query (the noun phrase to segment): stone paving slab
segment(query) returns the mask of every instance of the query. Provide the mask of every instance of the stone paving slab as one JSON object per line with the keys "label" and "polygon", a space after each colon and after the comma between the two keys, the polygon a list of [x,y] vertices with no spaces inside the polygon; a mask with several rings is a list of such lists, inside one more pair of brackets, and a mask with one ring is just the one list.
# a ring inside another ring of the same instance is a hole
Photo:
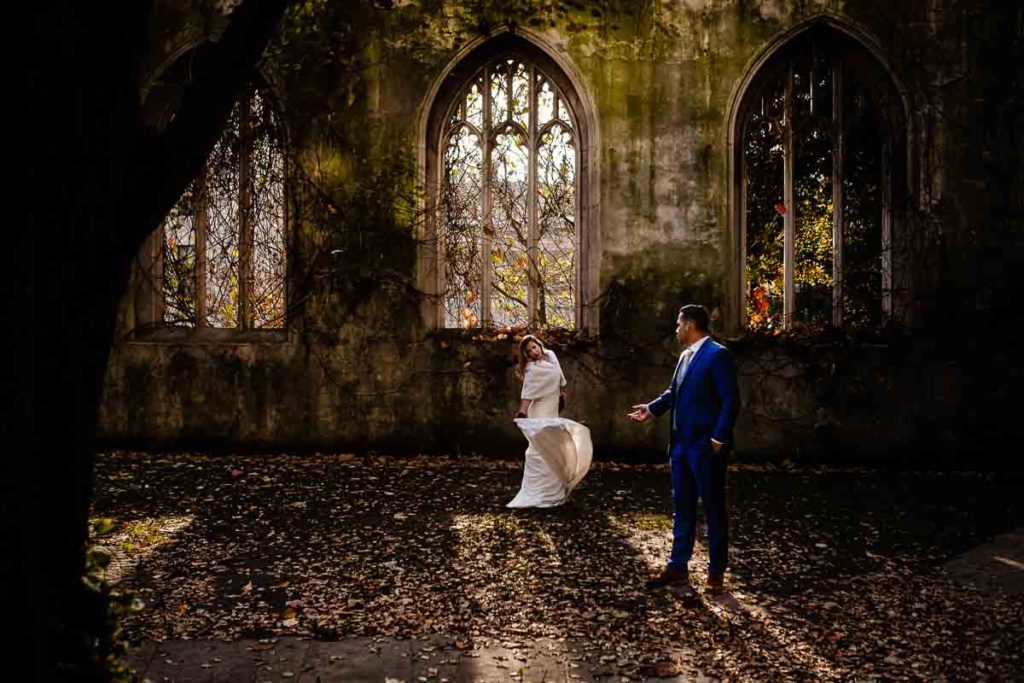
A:
{"label": "stone paving slab", "polygon": [[[102,541],[129,560],[119,578],[147,607],[124,621],[125,637],[143,643],[133,659],[150,680],[202,680],[539,681],[602,681],[664,674],[667,680],[700,680],[698,673],[733,680],[1016,680],[1024,658],[1024,593],[1018,593],[1022,520],[1018,494],[1024,478],[971,473],[938,474],[867,471],[735,469],[730,485],[735,504],[730,606],[707,598],[688,606],[666,591],[647,593],[641,580],[669,554],[671,530],[664,468],[597,463],[578,499],[556,510],[509,512],[500,506],[518,485],[520,463],[424,458],[360,460],[338,456],[213,456],[125,454],[98,460],[95,516],[109,518],[114,531]],[[698,542],[694,564],[703,580],[705,545]]]}
{"label": "stone paving slab", "polygon": [[945,570],[956,579],[969,583],[986,592],[1001,591],[1009,595],[1024,595],[1024,529],[1017,529],[1013,531],[999,535],[990,542],[976,547],[946,563]]}
{"label": "stone paving slab", "polygon": [[[612,663],[590,660],[581,645],[567,641],[541,640],[496,644],[470,649],[457,647],[453,638],[438,637],[402,640],[383,638],[352,638],[335,641],[313,641],[287,637],[233,642],[186,640],[142,643],[132,651],[128,659],[138,674],[154,682],[195,683],[271,682],[330,683],[373,681],[384,683],[469,683],[478,682],[543,683],[575,683],[630,680],[614,674]],[[1024,594],[1024,529],[1017,529],[970,550],[945,564],[945,569],[952,577],[986,590],[1015,595]],[[675,658],[683,664],[679,675],[651,680],[679,683],[702,683],[713,680],[685,666],[686,652],[681,650]]]}
{"label": "stone paving slab", "polygon": [[[279,682],[322,683],[369,681],[384,683],[446,683],[500,682],[519,683],[578,683],[631,680],[612,673],[611,665],[587,660],[574,644],[554,641],[517,642],[513,648],[497,645],[468,650],[454,647],[450,638],[397,640],[376,638],[354,638],[335,641],[309,641],[293,638],[233,641],[190,641],[144,642],[130,654],[129,660],[139,675],[154,682],[181,683]],[[652,680],[674,683],[703,683],[713,680],[683,666],[681,674]]]}

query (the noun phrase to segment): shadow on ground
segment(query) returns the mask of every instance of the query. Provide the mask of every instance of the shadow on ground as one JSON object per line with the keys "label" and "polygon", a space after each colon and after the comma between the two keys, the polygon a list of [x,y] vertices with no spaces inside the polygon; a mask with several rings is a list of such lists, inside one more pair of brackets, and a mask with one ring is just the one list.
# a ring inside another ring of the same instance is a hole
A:
{"label": "shadow on ground", "polygon": [[[1008,475],[902,473],[849,470],[772,471],[744,466],[731,472],[732,549],[731,602],[703,601],[688,607],[668,592],[648,594],[642,580],[664,560],[669,546],[668,479],[665,467],[598,464],[568,504],[555,510],[509,511],[502,506],[517,490],[521,463],[477,459],[326,456],[217,456],[116,453],[99,457],[94,515],[114,519],[114,533],[100,539],[117,557],[115,576],[140,593],[148,607],[125,624],[151,679],[184,664],[212,672],[229,660],[283,676],[345,665],[346,681],[383,676],[489,680],[506,675],[549,680],[624,675],[786,680],[1012,678],[1022,667],[1024,604],[1021,595],[944,570],[945,561],[1024,523],[1024,512],[1016,502],[1022,479]],[[294,651],[291,663],[263,661],[287,649]],[[705,558],[700,553],[691,569],[702,578]],[[242,660],[211,652],[242,652]]]}

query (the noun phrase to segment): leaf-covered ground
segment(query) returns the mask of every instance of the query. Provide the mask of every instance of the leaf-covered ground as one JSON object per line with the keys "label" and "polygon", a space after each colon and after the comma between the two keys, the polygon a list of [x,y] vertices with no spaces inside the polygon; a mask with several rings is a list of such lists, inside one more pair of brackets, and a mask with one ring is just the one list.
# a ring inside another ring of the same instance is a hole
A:
{"label": "leaf-covered ground", "polygon": [[[642,583],[667,557],[670,529],[668,475],[665,466],[598,463],[565,507],[547,510],[509,511],[502,506],[518,489],[522,463],[471,458],[150,454],[116,452],[99,457],[94,516],[113,531],[97,539],[116,556],[109,575],[137,590],[147,607],[125,625],[132,640],[233,639],[287,636],[318,638],[443,636],[460,652],[541,639],[577,643],[593,666],[628,675],[667,675],[686,669],[741,680],[1013,680],[1024,670],[1024,595],[953,580],[944,561],[1024,522],[1019,475],[899,473],[864,470],[770,470],[746,465],[730,472],[731,566],[727,580],[732,596],[687,607],[668,591],[648,593]],[[702,580],[705,560],[701,543],[692,570]]]}

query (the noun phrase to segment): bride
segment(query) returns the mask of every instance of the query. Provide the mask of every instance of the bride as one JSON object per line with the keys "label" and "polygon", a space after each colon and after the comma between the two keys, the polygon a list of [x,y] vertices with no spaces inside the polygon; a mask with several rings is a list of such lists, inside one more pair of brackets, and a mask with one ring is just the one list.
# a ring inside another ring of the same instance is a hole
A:
{"label": "bride", "polygon": [[592,445],[589,429],[578,423],[558,416],[563,391],[566,381],[557,358],[553,352],[544,348],[539,339],[532,335],[526,335],[519,345],[519,367],[523,380],[520,407],[515,420],[529,442],[526,452],[523,479],[519,493],[506,506],[512,508],[557,506],[565,502],[573,488],[580,482],[590,467],[592,456]]}

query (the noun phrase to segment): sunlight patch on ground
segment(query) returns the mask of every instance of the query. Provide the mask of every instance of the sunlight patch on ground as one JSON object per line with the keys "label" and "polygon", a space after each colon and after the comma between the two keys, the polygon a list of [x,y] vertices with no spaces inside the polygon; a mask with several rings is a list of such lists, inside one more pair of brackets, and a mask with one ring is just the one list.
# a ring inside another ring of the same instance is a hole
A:
{"label": "sunlight patch on ground", "polygon": [[[830,662],[816,653],[813,646],[800,641],[799,637],[773,618],[768,611],[755,605],[751,608],[747,606],[747,596],[738,589],[728,596],[730,600],[708,600],[706,604],[722,626],[726,629],[738,610],[752,618],[773,646],[761,654],[767,657],[783,657],[826,680],[833,679],[837,674]],[[609,516],[609,522],[648,563],[655,571],[665,564],[671,551],[672,518],[670,514],[656,513],[627,513]],[[702,544],[703,538],[699,538],[691,562],[692,581],[695,586],[700,586],[703,581],[702,572],[707,563],[707,554]]]}
{"label": "sunlight patch on ground", "polygon": [[[1010,680],[1019,666],[1020,598],[979,580],[960,587],[946,574],[946,548],[961,548],[1014,520],[1016,500],[988,479],[945,478],[922,490],[918,475],[742,472],[733,478],[734,510],[728,585],[738,604],[718,604],[708,596],[688,607],[671,591],[646,591],[643,578],[664,565],[671,548],[671,520],[664,467],[596,466],[570,504],[549,510],[510,511],[502,507],[520,485],[521,462],[444,460],[434,468],[425,459],[337,456],[161,456],[122,454],[98,459],[96,516],[139,523],[107,530],[121,535],[99,541],[147,555],[123,580],[148,606],[124,621],[131,638],[240,640],[292,636],[322,640],[369,638],[376,649],[395,639],[440,638],[466,659],[481,654],[480,677],[519,668],[509,653],[551,638],[557,665],[567,656],[586,659],[585,671],[639,675],[682,666],[737,680],[835,680],[914,677]],[[991,558],[1020,559],[1013,537],[968,553],[987,574],[1019,575],[1021,571]],[[690,571],[702,594],[708,557],[702,527]],[[862,494],[852,509],[848,494],[854,482]],[[185,526],[165,528],[155,520],[174,519]],[[951,490],[966,502],[948,509]],[[495,670],[482,662],[491,649]]]}
{"label": "sunlight patch on ground", "polygon": [[111,560],[102,577],[110,583],[117,583],[141,561],[157,549],[168,544],[185,529],[192,524],[194,517],[190,515],[173,515],[169,516],[137,519],[119,523],[109,518],[90,518],[90,528],[93,536],[92,541],[96,546],[110,554]]}
{"label": "sunlight patch on ground", "polygon": [[[610,528],[623,538],[634,551],[645,560],[651,571],[657,571],[665,565],[671,552],[672,538],[672,518],[668,513],[630,512],[629,513],[609,514],[607,518]],[[694,551],[693,566],[703,566],[706,562],[706,556],[699,544]]]}
{"label": "sunlight patch on ground", "polygon": [[748,629],[758,636],[749,640],[747,646],[754,652],[786,668],[799,667],[802,671],[811,673],[819,680],[837,680],[848,672],[832,663],[828,657],[822,655],[816,645],[805,641],[797,630],[788,627],[764,608],[747,602],[744,594],[738,592],[707,601],[709,609],[726,624],[740,611],[750,618]]}
{"label": "sunlight patch on ground", "polygon": [[[533,520],[517,518],[506,513],[456,514],[451,525],[457,536],[457,560],[455,567],[464,579],[464,591],[475,607],[474,624],[471,634],[475,636],[483,635],[499,624],[504,625],[503,631],[510,634],[536,632],[539,624],[523,622],[530,615],[543,614],[546,577],[561,567],[558,549],[550,535]],[[558,629],[540,627],[548,637],[564,636]]]}
{"label": "sunlight patch on ground", "polygon": [[993,555],[993,560],[1000,562],[1014,568],[1019,569],[1024,569],[1024,562],[1022,562],[1001,556],[997,555]]}

